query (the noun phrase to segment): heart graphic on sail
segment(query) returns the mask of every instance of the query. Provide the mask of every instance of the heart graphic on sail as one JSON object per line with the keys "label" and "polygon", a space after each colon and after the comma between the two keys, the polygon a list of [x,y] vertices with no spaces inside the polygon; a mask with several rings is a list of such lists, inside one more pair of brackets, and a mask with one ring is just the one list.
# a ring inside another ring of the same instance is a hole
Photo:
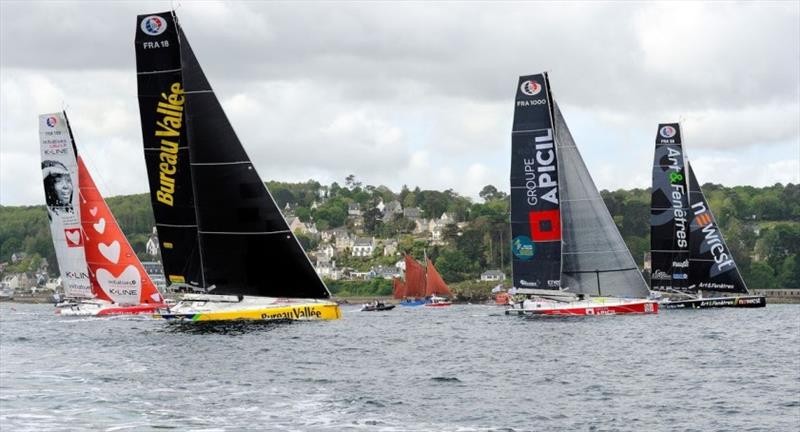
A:
{"label": "heart graphic on sail", "polygon": [[99,268],[96,273],[97,282],[102,289],[106,293],[117,303],[125,305],[128,304],[139,304],[139,300],[141,289],[141,275],[134,265],[128,265],[120,275],[115,277],[111,272],[103,268]]}
{"label": "heart graphic on sail", "polygon": [[80,229],[64,229],[65,235],[69,247],[75,247],[81,245],[81,234]]}
{"label": "heart graphic on sail", "polygon": [[98,211],[97,207],[94,207],[89,210],[89,211],[92,216],[96,216]]}
{"label": "heart graphic on sail", "polygon": [[93,224],[94,230],[100,234],[103,234],[105,229],[106,223],[105,219],[104,218],[100,218],[100,219],[97,223]]}
{"label": "heart graphic on sail", "polygon": [[119,260],[120,254],[120,246],[119,242],[115,240],[109,245],[102,243],[98,243],[98,250],[106,259],[115,264],[117,264]]}

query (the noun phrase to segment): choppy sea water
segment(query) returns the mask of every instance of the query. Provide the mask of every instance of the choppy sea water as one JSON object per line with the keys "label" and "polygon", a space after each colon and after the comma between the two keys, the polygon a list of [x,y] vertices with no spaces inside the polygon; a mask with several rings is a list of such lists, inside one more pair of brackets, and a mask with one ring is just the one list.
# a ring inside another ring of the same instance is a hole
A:
{"label": "choppy sea water", "polygon": [[52,305],[0,304],[0,431],[76,430],[329,431],[525,431],[534,430],[797,431],[800,427],[800,305],[769,305],[766,309],[670,310],[655,316],[616,316],[530,319],[503,316],[501,307],[482,305],[457,305],[450,308],[398,308],[388,312],[360,312],[354,307],[343,306],[344,318],[338,321],[278,324],[242,323],[215,325],[179,325],[146,318],[70,319],[53,316]]}

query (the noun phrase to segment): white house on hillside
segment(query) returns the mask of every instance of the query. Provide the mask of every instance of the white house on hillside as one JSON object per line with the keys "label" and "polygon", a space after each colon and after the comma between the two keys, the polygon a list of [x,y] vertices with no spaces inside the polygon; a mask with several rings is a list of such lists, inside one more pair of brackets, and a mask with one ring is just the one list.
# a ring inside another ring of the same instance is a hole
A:
{"label": "white house on hillside", "polygon": [[374,237],[370,238],[357,238],[354,242],[352,248],[351,255],[355,257],[370,257],[374,251],[375,245],[375,241]]}
{"label": "white house on hillside", "polygon": [[482,281],[504,281],[506,278],[505,274],[499,270],[487,270],[481,274],[480,279]]}

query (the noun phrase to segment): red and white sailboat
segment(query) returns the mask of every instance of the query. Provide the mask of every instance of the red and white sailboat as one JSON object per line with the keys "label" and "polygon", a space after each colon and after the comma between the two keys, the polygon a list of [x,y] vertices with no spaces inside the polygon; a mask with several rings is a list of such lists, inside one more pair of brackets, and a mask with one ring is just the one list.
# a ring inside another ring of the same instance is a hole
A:
{"label": "red and white sailboat", "polygon": [[56,314],[67,316],[101,316],[127,314],[150,314],[166,306],[163,299],[127,240],[98,190],[85,165],[77,153],[69,124],[65,113],[40,115],[40,138],[42,149],[44,183],[49,218],[66,297],[65,301],[56,305]]}
{"label": "red and white sailboat", "polygon": [[520,77],[517,87],[512,137],[511,187],[512,271],[513,276],[512,303],[506,313],[510,315],[596,315],[657,313],[659,304],[649,299],[649,290],[587,170],[559,108],[553,99],[547,73]]}
{"label": "red and white sailboat", "polygon": [[427,263],[426,286],[425,290],[426,296],[430,300],[424,305],[427,307],[444,307],[449,306],[452,304],[448,299],[452,297],[452,293],[434,266],[432,261],[430,259],[426,258]]}

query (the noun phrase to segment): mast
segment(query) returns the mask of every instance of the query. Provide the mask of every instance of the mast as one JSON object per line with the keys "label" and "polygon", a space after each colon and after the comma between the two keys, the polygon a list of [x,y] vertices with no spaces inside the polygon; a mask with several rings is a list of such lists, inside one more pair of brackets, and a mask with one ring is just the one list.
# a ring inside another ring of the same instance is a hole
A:
{"label": "mast", "polygon": [[65,296],[69,298],[94,298],[93,290],[87,267],[84,246],[84,235],[81,228],[79,177],[76,155],[76,150],[65,112],[39,115],[39,132],[42,163],[41,163],[48,219]]}
{"label": "mast", "polygon": [[556,290],[560,288],[562,233],[559,182],[559,166],[555,147],[552,109],[549,84],[546,73],[519,77],[517,86],[512,134],[512,150],[510,180],[511,191],[512,271],[514,287],[522,288]]}
{"label": "mast", "polygon": [[691,219],[689,209],[689,190],[685,165],[685,155],[682,145],[682,135],[679,123],[659,123],[655,142],[655,152],[652,179],[651,212],[651,289],[661,291],[687,291],[689,282],[689,220]]}
{"label": "mast", "polygon": [[689,282],[688,289],[693,291],[704,290],[737,293],[747,293],[748,289],[735,263],[734,258],[723,237],[722,233],[705,197],[689,162],[687,161],[689,176],[689,199],[691,215],[689,247],[690,247],[689,262]]}
{"label": "mast", "polygon": [[162,264],[169,284],[189,285],[205,287],[197,226],[194,194],[185,121],[185,100],[177,21],[171,11],[156,14],[140,15],[137,19],[135,43],[139,108],[142,128],[144,151],[151,195],[151,201],[158,233]]}

